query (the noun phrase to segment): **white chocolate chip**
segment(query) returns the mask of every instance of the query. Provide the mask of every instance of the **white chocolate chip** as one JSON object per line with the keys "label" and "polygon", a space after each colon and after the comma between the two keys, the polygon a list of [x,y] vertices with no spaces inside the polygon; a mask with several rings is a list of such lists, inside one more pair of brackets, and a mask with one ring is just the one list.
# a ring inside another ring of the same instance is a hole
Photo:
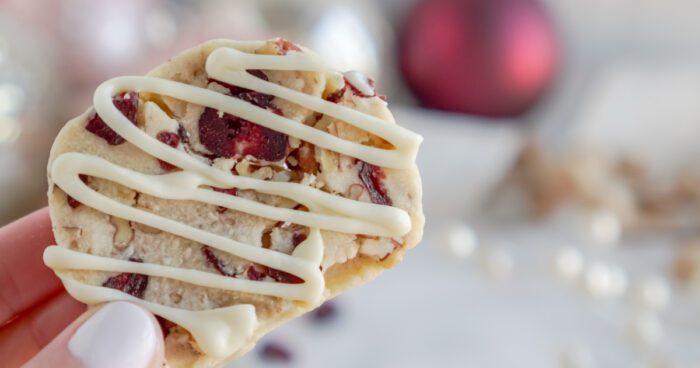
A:
{"label": "white chocolate chip", "polygon": [[159,133],[163,131],[174,132],[178,132],[179,125],[177,121],[171,118],[155,103],[149,101],[144,104],[145,128],[146,133],[154,137]]}

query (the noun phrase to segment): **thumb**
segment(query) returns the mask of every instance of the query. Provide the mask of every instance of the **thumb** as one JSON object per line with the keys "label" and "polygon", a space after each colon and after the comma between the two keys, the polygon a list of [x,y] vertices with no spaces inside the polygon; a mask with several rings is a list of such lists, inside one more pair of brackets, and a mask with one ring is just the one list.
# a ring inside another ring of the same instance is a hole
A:
{"label": "thumb", "polygon": [[164,349],[162,332],[158,323],[150,312],[132,303],[119,301],[106,304],[98,308],[94,308],[86,312],[70,325],[25,366],[29,368],[54,366],[67,367],[98,367],[102,368],[123,367],[162,367],[164,362]]}

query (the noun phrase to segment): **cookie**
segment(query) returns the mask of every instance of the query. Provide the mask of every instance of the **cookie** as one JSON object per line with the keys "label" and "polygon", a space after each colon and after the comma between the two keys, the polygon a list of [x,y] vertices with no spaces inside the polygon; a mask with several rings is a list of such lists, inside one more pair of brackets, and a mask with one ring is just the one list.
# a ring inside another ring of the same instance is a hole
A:
{"label": "cookie", "polygon": [[91,305],[116,300],[129,300],[150,310],[160,319],[166,343],[166,358],[170,366],[216,366],[248,352],[259,338],[282,323],[311,310],[337,294],[368,281],[400,262],[405,251],[420,242],[423,225],[420,178],[415,163],[421,137],[395,124],[384,97],[376,92],[373,80],[357,72],[340,73],[328,68],[314,52],[282,39],[251,42],[212,40],[182,53],[142,77],[117,77],[98,86],[90,109],[64,126],[52,146],[48,168],[50,212],[58,245],[47,248],[44,258],[74,298]]}

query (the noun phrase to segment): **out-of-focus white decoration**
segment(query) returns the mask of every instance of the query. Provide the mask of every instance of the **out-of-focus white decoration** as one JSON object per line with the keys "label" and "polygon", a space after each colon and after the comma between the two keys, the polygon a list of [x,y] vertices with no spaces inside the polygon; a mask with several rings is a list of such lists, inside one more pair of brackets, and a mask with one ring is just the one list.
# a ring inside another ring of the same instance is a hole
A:
{"label": "out-of-focus white decoration", "polygon": [[565,347],[560,351],[558,359],[558,368],[591,368],[595,367],[593,354],[588,346],[582,343],[576,343]]}
{"label": "out-of-focus white decoration", "polygon": [[398,83],[398,71],[394,62],[395,54],[392,29],[379,2],[367,1],[317,1],[287,0],[283,1],[267,0],[256,0],[254,4],[260,7],[262,16],[267,22],[270,36],[281,36],[309,47],[323,57],[332,67],[341,71],[357,70],[377,80],[379,93],[395,95],[390,92]]}
{"label": "out-of-focus white decoration", "polygon": [[588,238],[596,245],[607,247],[611,247],[619,243],[622,232],[622,225],[620,220],[616,213],[610,210],[604,209],[600,209],[595,211],[594,211],[586,218],[585,225]]}
{"label": "out-of-focus white decoration", "polygon": [[604,298],[613,298],[621,296],[625,293],[627,286],[627,277],[625,271],[618,266],[595,261],[589,264],[585,269],[583,277],[583,286],[586,292],[592,296]]}
{"label": "out-of-focus white decoration", "polygon": [[138,20],[130,17],[119,14],[121,12],[104,12],[102,17],[97,17],[94,21],[94,33],[91,33],[90,48],[94,50],[92,56],[98,59],[99,63],[109,65],[129,59],[135,55],[138,48],[138,40],[142,37],[138,32],[139,25]]}
{"label": "out-of-focus white decoration", "polygon": [[361,72],[355,70],[351,70],[343,73],[344,78],[348,80],[352,86],[358,89],[362,94],[370,96],[374,95],[375,92],[373,87],[370,85],[369,80],[367,76]]}
{"label": "out-of-focus white decoration", "polygon": [[627,323],[625,327],[627,336],[631,341],[641,345],[643,347],[649,349],[656,347],[663,338],[664,336],[663,327],[656,314],[652,313],[645,312],[635,314]]}
{"label": "out-of-focus white decoration", "polygon": [[671,297],[671,289],[667,281],[663,278],[659,276],[650,276],[640,281],[634,288],[632,294],[633,302],[639,306],[653,310],[662,310],[668,305]]}
{"label": "out-of-focus white decoration", "polygon": [[474,252],[478,243],[478,238],[474,229],[466,223],[461,223],[444,227],[441,231],[441,241],[445,246],[449,254],[449,255],[461,260],[470,257]]}
{"label": "out-of-focus white decoration", "polygon": [[25,95],[23,89],[14,82],[0,83],[0,116],[17,115],[25,103]]}
{"label": "out-of-focus white decoration", "polygon": [[372,75],[379,75],[379,56],[377,50],[377,45],[361,14],[357,9],[339,4],[331,6],[322,13],[318,21],[311,30],[309,46],[325,58],[331,65],[339,70],[351,70],[356,69]]}
{"label": "out-of-focus white decoration", "polygon": [[502,248],[494,248],[492,249],[484,249],[479,256],[479,264],[483,272],[492,279],[501,281],[506,279],[511,275],[513,268],[513,259],[511,253]]}
{"label": "out-of-focus white decoration", "polygon": [[19,122],[15,118],[7,116],[0,116],[0,144],[13,142],[18,139],[21,133],[21,126]]}
{"label": "out-of-focus white decoration", "polygon": [[555,252],[553,261],[555,270],[558,276],[563,279],[569,281],[577,279],[581,274],[584,264],[584,259],[580,251],[576,247],[570,246],[566,246]]}

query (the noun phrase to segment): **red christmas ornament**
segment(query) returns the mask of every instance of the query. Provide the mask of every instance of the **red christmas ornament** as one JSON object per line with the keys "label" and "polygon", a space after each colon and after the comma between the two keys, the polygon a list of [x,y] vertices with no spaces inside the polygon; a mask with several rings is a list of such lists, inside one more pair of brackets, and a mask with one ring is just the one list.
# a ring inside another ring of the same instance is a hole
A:
{"label": "red christmas ornament", "polygon": [[401,48],[401,67],[408,84],[422,104],[430,108],[497,117],[517,116],[525,112],[535,104],[549,85],[557,69],[558,57],[558,43],[552,22],[542,7],[534,0],[425,0],[418,4],[410,14],[403,33]]}

